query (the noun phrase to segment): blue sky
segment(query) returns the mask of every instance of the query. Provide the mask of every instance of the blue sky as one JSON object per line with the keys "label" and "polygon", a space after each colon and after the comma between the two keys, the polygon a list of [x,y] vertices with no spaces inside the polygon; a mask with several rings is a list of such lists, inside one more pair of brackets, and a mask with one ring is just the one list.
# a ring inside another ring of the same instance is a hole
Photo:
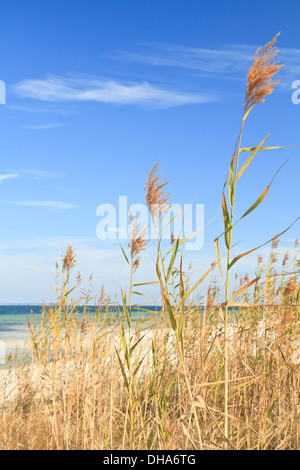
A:
{"label": "blue sky", "polygon": [[[69,241],[78,253],[78,269],[84,278],[93,273],[96,291],[103,284],[112,296],[118,293],[119,276],[125,287],[128,282],[127,270],[117,243],[96,238],[96,207],[103,203],[117,204],[119,195],[127,195],[129,204],[144,202],[144,181],[158,157],[161,171],[170,180],[169,189],[174,203],[188,203],[199,193],[197,202],[205,205],[205,221],[212,220],[220,211],[222,188],[239,129],[247,75],[255,50],[281,31],[279,60],[286,64],[281,73],[282,82],[264,104],[257,106],[247,124],[243,146],[254,146],[285,116],[268,141],[270,145],[299,144],[300,106],[292,104],[292,82],[300,79],[300,42],[299,27],[300,3],[278,1],[139,1],[97,1],[69,0],[48,2],[4,0],[1,4],[0,36],[1,42],[1,79],[6,83],[6,105],[0,105],[1,138],[0,199],[0,303],[49,301],[52,297],[50,286],[54,281],[54,265]],[[237,251],[262,243],[287,227],[299,214],[299,148],[291,148],[272,152],[262,152],[250,168],[240,188],[237,214],[248,208],[263,190],[282,163],[289,158],[264,203],[236,232]],[[220,215],[205,230],[205,242],[202,251],[187,253],[187,261],[193,260],[193,274],[195,281],[214,259],[213,240],[223,229]],[[154,274],[151,257],[145,256],[138,276],[139,280],[150,280]],[[292,247],[300,229],[297,224],[281,239],[282,251]],[[236,267],[241,271],[253,271],[256,255]]]}

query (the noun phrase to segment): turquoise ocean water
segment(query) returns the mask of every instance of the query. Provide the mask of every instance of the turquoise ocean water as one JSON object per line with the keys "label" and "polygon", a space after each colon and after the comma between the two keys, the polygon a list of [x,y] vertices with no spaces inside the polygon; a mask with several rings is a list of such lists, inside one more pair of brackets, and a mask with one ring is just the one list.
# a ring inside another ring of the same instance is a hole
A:
{"label": "turquoise ocean water", "polygon": [[[34,322],[38,326],[41,320],[42,305],[0,305],[0,366],[3,361],[3,355],[7,356],[10,352],[14,352],[17,347],[20,350],[24,349],[25,344],[28,339],[28,335],[27,318]],[[135,308],[132,311],[132,320],[133,322],[144,319],[150,319],[155,313],[155,311],[159,311],[161,307],[148,306],[144,308],[146,311]],[[92,306],[87,309],[88,317],[89,315],[92,319],[95,314]],[[79,306],[78,311],[79,317],[83,312],[83,307]],[[110,312],[114,316],[117,308],[111,307]],[[122,307],[118,308],[122,311]]]}

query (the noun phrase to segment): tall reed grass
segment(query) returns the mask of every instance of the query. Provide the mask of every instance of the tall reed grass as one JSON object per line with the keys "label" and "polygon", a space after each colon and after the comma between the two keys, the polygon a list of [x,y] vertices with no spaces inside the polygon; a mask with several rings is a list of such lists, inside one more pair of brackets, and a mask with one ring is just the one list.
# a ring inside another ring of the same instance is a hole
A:
{"label": "tall reed grass", "polygon": [[[272,79],[282,66],[274,62],[276,37],[256,54],[249,73],[240,133],[231,161],[222,196],[224,233],[215,240],[216,260],[193,286],[183,267],[183,247],[190,235],[184,239],[172,237],[169,250],[164,253],[161,241],[170,197],[156,164],[149,174],[145,187],[147,203],[157,235],[157,252],[155,262],[156,284],[160,287],[162,308],[150,317],[146,304],[139,307],[140,317],[134,322],[132,299],[133,294],[144,295],[143,288],[153,282],[135,283],[136,269],[142,269],[141,254],[148,248],[144,229],[131,214],[129,251],[121,246],[131,283],[127,292],[121,288],[122,306],[112,304],[103,287],[92,307],[90,289],[86,292],[80,289],[81,275],[73,281],[72,270],[76,264],[75,253],[70,245],[62,258],[62,271],[57,264],[56,303],[43,309],[41,324],[37,327],[32,319],[28,320],[30,356],[22,360],[17,358],[1,377],[0,449],[165,449],[260,449],[299,449],[299,397],[300,347],[298,352],[300,294],[298,244],[280,260],[278,246],[280,233],[260,246],[232,258],[233,228],[259,206],[266,196],[273,181],[238,220],[233,219],[239,181],[258,151],[278,148],[263,146],[269,134],[254,148],[241,147],[245,123],[249,113],[271,93],[278,82]],[[241,258],[267,244],[271,243],[270,258],[264,261],[259,255],[255,278],[235,276],[236,287],[231,295],[229,289],[233,269]],[[205,304],[193,299],[193,295],[201,291],[203,281],[211,278]],[[223,285],[220,289],[212,277],[218,269]],[[241,166],[241,152],[248,152],[249,156]],[[220,255],[220,241],[224,239],[224,253]],[[224,256],[227,260],[224,274],[221,260]]]}

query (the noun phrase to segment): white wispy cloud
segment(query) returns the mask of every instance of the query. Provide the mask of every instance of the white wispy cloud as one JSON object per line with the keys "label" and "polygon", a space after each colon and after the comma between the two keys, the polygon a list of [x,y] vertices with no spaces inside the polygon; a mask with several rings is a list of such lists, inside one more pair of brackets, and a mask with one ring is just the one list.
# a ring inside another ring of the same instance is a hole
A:
{"label": "white wispy cloud", "polygon": [[[187,47],[173,44],[155,43],[150,44],[144,44],[142,52],[136,52],[120,51],[110,56],[115,59],[124,60],[146,64],[151,66],[170,67],[182,68],[208,76],[213,76],[222,78],[241,79],[246,79],[246,74],[252,62],[254,52],[258,49],[259,45],[240,45],[242,44],[230,45],[226,44],[216,48]],[[288,77],[292,79],[300,79],[300,49],[286,48],[281,48],[279,43],[279,51],[278,60],[285,65],[281,73],[281,77]]]}
{"label": "white wispy cloud", "polygon": [[69,234],[64,236],[47,236],[43,235],[25,239],[24,238],[12,239],[11,237],[5,241],[3,240],[0,241],[0,251],[4,251],[14,253],[21,251],[29,250],[31,252],[36,249],[53,250],[51,249],[58,250],[58,254],[62,250],[66,248],[68,244],[81,250],[87,250],[92,248],[99,247],[99,240],[96,236],[94,237],[76,237],[73,235]]}
{"label": "white wispy cloud", "polygon": [[38,106],[40,105],[26,106],[18,104],[8,104],[7,107],[8,108],[15,111],[20,111],[29,113],[40,114],[50,114],[69,115],[74,114],[77,112],[75,110],[67,109],[63,109],[60,107],[58,107],[55,103],[51,106],[43,107]]}
{"label": "white wispy cloud", "polygon": [[65,124],[60,123],[56,123],[50,122],[51,123],[47,123],[32,125],[25,126],[23,127],[27,129],[38,130],[43,130],[57,128],[61,127]]}
{"label": "white wispy cloud", "polygon": [[103,80],[79,78],[49,77],[41,80],[25,80],[20,82],[14,86],[14,90],[22,97],[48,102],[57,102],[61,101],[70,102],[81,102],[90,101],[123,105],[127,105],[134,104],[160,108],[209,102],[217,100],[215,96],[204,93],[183,92],[151,85],[146,81],[139,83],[134,82],[124,83],[112,80]]}
{"label": "white wispy cloud", "polygon": [[13,179],[18,178],[19,175],[14,173],[8,173],[6,174],[0,174],[0,183],[4,181],[9,179]]}
{"label": "white wispy cloud", "polygon": [[55,172],[47,170],[33,169],[15,169],[11,171],[16,174],[18,177],[23,176],[31,176],[35,179],[39,180],[40,179],[52,179],[61,178],[65,176],[65,174],[63,173]]}
{"label": "white wispy cloud", "polygon": [[251,62],[255,48],[248,46],[224,46],[219,49],[206,48],[186,47],[178,45],[159,43],[155,43],[150,45],[145,45],[144,51],[140,53],[124,51],[120,51],[110,56],[113,58],[142,63],[155,66],[172,67],[184,68],[208,74],[223,74],[232,76],[236,73],[243,71]]}
{"label": "white wispy cloud", "polygon": [[61,211],[75,208],[78,206],[72,203],[60,201],[43,201],[33,200],[29,200],[27,201],[10,201],[10,205],[11,204],[22,206],[41,208],[43,208]]}
{"label": "white wispy cloud", "polygon": [[52,179],[61,178],[65,176],[65,174],[46,170],[32,169],[9,169],[8,171],[7,169],[5,174],[0,174],[0,183],[6,180],[14,179],[19,178],[30,177],[36,180],[45,179]]}

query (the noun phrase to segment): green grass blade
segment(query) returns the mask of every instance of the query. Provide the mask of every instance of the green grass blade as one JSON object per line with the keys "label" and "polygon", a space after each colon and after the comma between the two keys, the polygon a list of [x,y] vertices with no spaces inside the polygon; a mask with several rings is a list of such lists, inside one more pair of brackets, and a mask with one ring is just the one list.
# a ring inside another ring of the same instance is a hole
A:
{"label": "green grass blade", "polygon": [[194,286],[185,294],[184,299],[188,298],[191,294],[201,283],[215,267],[217,264],[218,263],[213,263],[209,270],[198,280]]}
{"label": "green grass blade", "polygon": [[229,229],[230,225],[229,220],[229,215],[226,200],[224,189],[223,187],[222,209],[223,211],[223,217],[225,233],[225,241],[227,249],[229,249],[229,244],[230,234]]}
{"label": "green grass blade", "polygon": [[[237,180],[240,178],[253,159],[259,150],[262,150],[262,146],[263,144],[269,136],[271,134],[269,133],[261,142],[258,147],[255,147],[252,153],[248,159],[246,161],[240,170],[237,176]],[[244,151],[244,149],[240,149],[240,151]]]}
{"label": "green grass blade", "polygon": [[172,271],[176,258],[178,252],[179,244],[179,239],[176,239],[176,241],[175,245],[173,249],[173,252],[168,269],[166,280],[166,282],[168,282],[171,275]]}
{"label": "green grass blade", "polygon": [[239,260],[245,256],[257,250],[271,242],[276,238],[279,237],[288,231],[300,218],[300,215],[289,227],[279,234],[274,237],[273,237],[266,242],[260,245],[255,248],[241,254],[235,257],[231,262],[229,266],[229,269],[231,269],[234,264]]}
{"label": "green grass blade", "polygon": [[270,183],[263,192],[260,196],[255,202],[242,216],[239,220],[240,220],[248,215],[259,206],[262,201],[263,201],[267,194],[275,178],[279,172],[286,163],[286,161],[279,169],[276,173],[272,179]]}

